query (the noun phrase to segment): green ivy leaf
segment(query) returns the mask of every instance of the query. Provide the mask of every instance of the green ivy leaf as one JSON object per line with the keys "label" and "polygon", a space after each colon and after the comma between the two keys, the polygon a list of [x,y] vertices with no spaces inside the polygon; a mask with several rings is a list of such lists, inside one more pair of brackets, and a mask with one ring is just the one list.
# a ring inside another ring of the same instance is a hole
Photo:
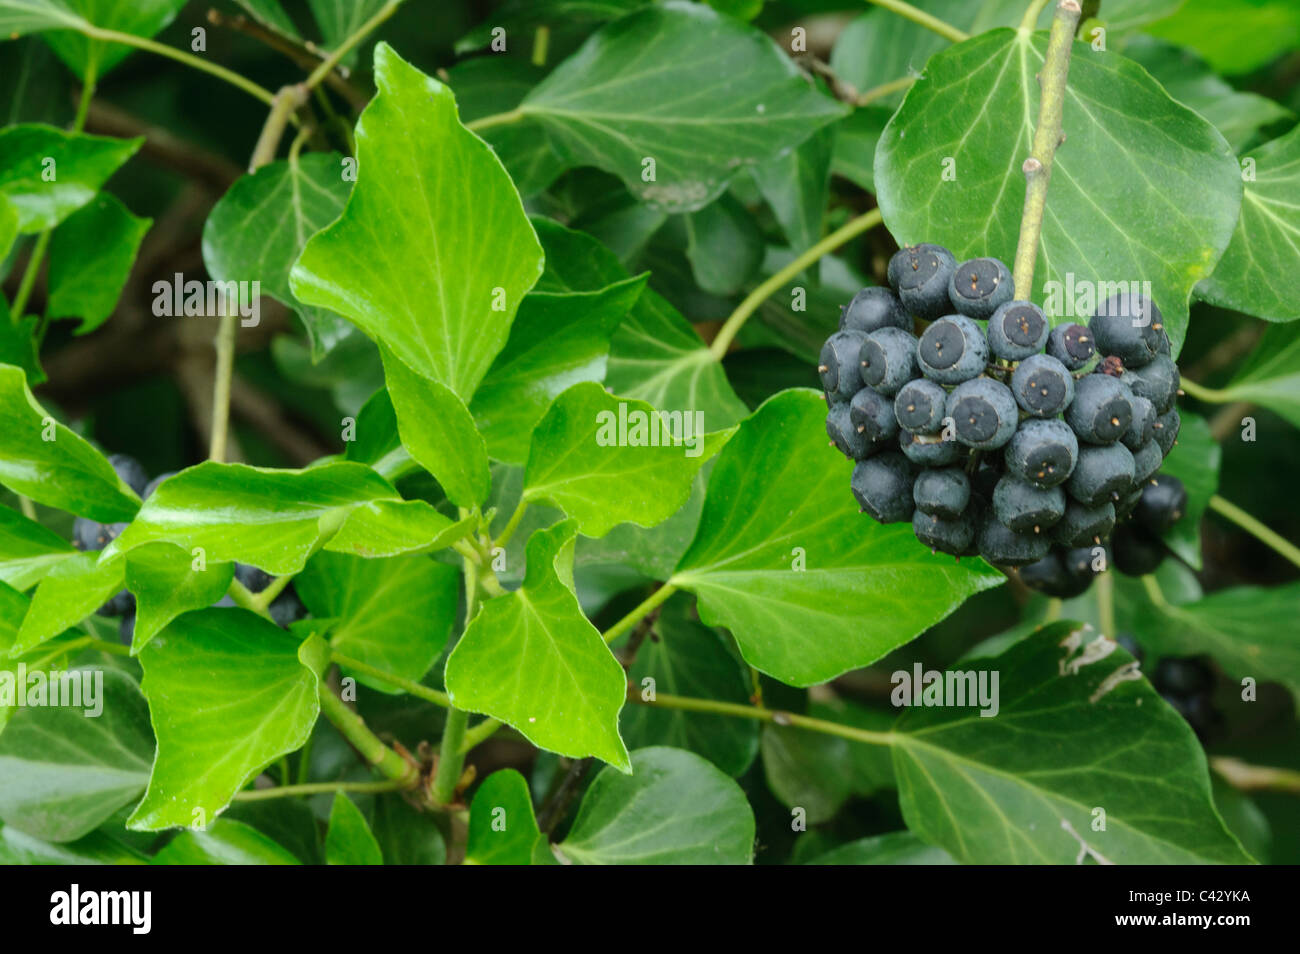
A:
{"label": "green ivy leaf", "polygon": [[719,361],[714,357],[685,318],[665,299],[647,288],[612,338],[605,383],[614,393],[646,402],[656,407],[704,412],[711,428],[728,427],[747,416],[747,409],[734,392]]}
{"label": "green ivy leaf", "polygon": [[940,848],[926,844],[910,831],[899,831],[862,839],[842,845],[806,863],[813,865],[952,865],[957,863],[947,852]]}
{"label": "green ivy leaf", "polygon": [[126,556],[125,585],[136,596],[136,614],[131,651],[135,655],[160,631],[181,614],[211,606],[225,595],[233,579],[234,565],[228,562],[219,562],[196,569],[195,560],[189,552],[166,543],[155,543],[136,548]]}
{"label": "green ivy leaf", "polygon": [[446,861],[446,846],[439,828],[429,814],[419,812],[398,795],[377,798],[372,823],[372,829],[381,847],[387,865],[443,865]]}
{"label": "green ivy leaf", "polygon": [[1176,43],[1193,48],[1205,58],[1215,70],[1226,75],[1239,75],[1255,71],[1300,43],[1300,12],[1292,3],[1273,0],[1189,0],[1182,7],[1179,14],[1152,25],[1149,32]]}
{"label": "green ivy leaf", "polygon": [[1269,327],[1249,357],[1219,397],[1224,401],[1247,401],[1260,404],[1284,417],[1296,427],[1300,427],[1300,325]]}
{"label": "green ivy leaf", "polygon": [[380,500],[359,505],[349,513],[339,530],[324,546],[324,550],[367,558],[393,557],[431,552],[449,547],[473,532],[476,524],[475,518],[470,517],[454,522],[423,500]]}
{"label": "green ivy leaf", "polygon": [[1300,317],[1300,276],[1295,265],[1300,246],[1300,211],[1293,200],[1300,189],[1300,125],[1289,133],[1250,152],[1242,161],[1253,166],[1254,178],[1245,182],[1241,214],[1231,240],[1214,272],[1198,284],[1197,293],[1208,302],[1273,321],[1293,321]]}
{"label": "green ivy leaf", "polygon": [[101,831],[93,832],[81,839],[65,844],[55,844],[34,838],[13,828],[0,825],[0,864],[11,865],[132,865],[145,863],[145,857]]}
{"label": "green ivy leaf", "polygon": [[7,507],[0,507],[0,581],[19,591],[25,591],[41,579],[55,566],[72,556],[76,552],[68,542],[42,525]]}
{"label": "green ivy leaf", "polygon": [[483,502],[490,491],[490,475],[486,446],[465,403],[450,389],[435,381],[420,376],[393,354],[385,350],[383,354],[385,376],[403,445],[413,458],[439,482],[449,499],[461,507],[470,508]]}
{"label": "green ivy leaf", "polygon": [[146,795],[127,822],[128,828],[148,831],[211,823],[236,793],[267,764],[305,744],[319,712],[317,675],[300,657],[297,641],[269,621],[243,609],[213,608],[180,616],[138,654],[144,671],[143,686],[159,748]]}
{"label": "green ivy leaf", "polygon": [[[1051,204],[1043,224],[1034,298],[1060,319],[1074,314],[1075,302],[1047,293],[1047,282],[1058,282],[1062,292],[1083,282],[1149,282],[1177,354],[1186,331],[1189,292],[1211,270],[1229,241],[1240,208],[1241,176],[1230,146],[1208,122],[1172,99],[1141,67],[1122,57],[1075,44],[1062,120],[1069,137],[1054,158]],[[935,242],[949,246],[959,259],[988,254],[1010,261],[1016,247],[1024,191],[1021,161],[1029,152],[1040,93],[1035,78],[1044,61],[1045,35],[995,29],[934,56],[886,128],[876,152],[875,179],[884,220],[899,243]],[[952,158],[956,177],[944,182],[940,160]]]}
{"label": "green ivy leaf", "polygon": [[103,551],[102,561],[154,541],[168,541],[187,551],[202,547],[209,562],[236,561],[249,563],[275,575],[299,573],[309,556],[343,524],[348,514],[359,505],[376,500],[397,499],[396,490],[367,466],[341,461],[303,470],[281,470],[209,461],[174,475],[156,489],[132,524]]}
{"label": "green ivy leaf", "polygon": [[290,289],[290,271],[311,236],[337,219],[345,207],[351,186],[343,177],[342,157],[331,152],[310,154],[294,160],[272,162],[237,180],[212,210],[203,229],[203,258],[211,278],[220,282],[260,281],[263,291],[298,314],[310,338],[313,357],[319,358],[353,329],[346,320],[326,309],[298,303]]}
{"label": "green ivy leaf", "polygon": [[1188,494],[1188,502],[1182,517],[1163,536],[1164,541],[1176,555],[1197,570],[1201,569],[1200,524],[1211,497],[1217,492],[1221,450],[1211,434],[1208,423],[1198,415],[1184,411],[1180,413],[1181,425],[1177,442],[1161,467],[1161,473],[1178,478],[1183,482]]}
{"label": "green ivy leaf", "polygon": [[[1081,841],[1111,863],[1249,863],[1251,859],[1224,826],[1213,805],[1204,753],[1187,724],[1157,696],[1146,680],[1116,680],[1116,672],[1132,661],[1120,647],[1098,660],[1071,667],[1068,640],[1078,623],[1051,624],[995,657],[966,661],[962,670],[999,673],[999,711],[995,718],[983,718],[973,709],[950,706],[909,708],[895,726],[894,760],[903,815],[910,830],[964,862],[981,864],[1072,863],[1083,853]],[[1096,807],[1106,811],[1106,830],[1092,830]],[[1068,735],[1068,749],[1055,744]]]}
{"label": "green ivy leaf", "polygon": [[513,726],[538,747],[574,758],[594,755],[625,771],[629,770],[628,754],[618,733],[618,714],[625,700],[625,673],[583,612],[571,587],[575,522],[570,520],[532,534],[527,547],[527,570],[522,589],[487,602],[471,622],[447,660],[445,684],[455,707],[486,714]]}
{"label": "green ivy leaf", "polygon": [[241,822],[225,819],[216,819],[203,830],[192,829],[181,832],[153,857],[151,864],[173,866],[244,865],[296,865],[300,863],[289,851],[255,829]]}
{"label": "green ivy leaf", "polygon": [[[781,226],[789,244],[796,249],[807,249],[821,239],[825,213],[829,199],[830,171],[836,141],[841,132],[861,111],[856,111],[831,127],[824,127],[788,153],[754,166],[751,173]],[[762,245],[760,241],[758,258],[761,263]]]}
{"label": "green ivy leaf", "polygon": [[514,769],[501,769],[488,776],[477,790],[471,803],[465,863],[483,865],[529,865],[534,845],[542,838],[535,817],[527,781]]}
{"label": "green ivy leaf", "polygon": [[[459,574],[456,568],[424,557],[363,560],[357,557],[324,552],[315,555],[294,582],[297,592],[314,617],[332,620],[327,638],[334,649],[384,671],[416,681],[421,680],[441,654],[455,621],[459,591]],[[396,690],[363,674],[352,674],[362,683],[383,692]]]}
{"label": "green ivy leaf", "polygon": [[360,810],[344,792],[336,792],[331,810],[325,844],[326,863],[330,865],[383,865],[382,851]]}
{"label": "green ivy leaf", "polygon": [[732,779],[697,754],[665,747],[650,747],[632,752],[632,775],[622,775],[607,768],[600,772],[588,788],[569,834],[554,850],[572,864],[749,864],[752,860],[755,825],[753,813],[740,788]]}
{"label": "green ivy leaf", "polygon": [[793,389],[772,398],[739,427],[714,465],[699,531],[670,581],[698,595],[700,617],[706,624],[730,628],[749,664],[791,685],[810,686],[872,662],[924,631],[975,593],[1002,583],[1003,577],[978,560],[957,563],[918,546],[909,526],[878,526],[859,513],[848,486],[851,467],[825,446],[825,403],[819,392]]}
{"label": "green ivy leaf", "polygon": [[[516,109],[525,96],[546,74],[545,70],[525,60],[504,56],[484,56],[461,61],[448,71],[449,86],[455,90],[461,121],[467,123]],[[564,163],[539,125],[532,120],[524,119],[516,123],[488,126],[477,133],[492,147],[505,166],[521,196],[528,198],[545,191],[565,169]],[[500,12],[493,16],[493,26],[500,25]]]}
{"label": "green ivy leaf", "polygon": [[19,223],[19,214],[17,208],[7,199],[0,195],[0,261],[4,260],[8,255],[18,235]]}
{"label": "green ivy leaf", "polygon": [[[98,0],[7,0],[6,6],[62,6],[79,21],[70,31],[56,30],[45,35],[45,39],[58,55],[78,77],[85,77],[90,63],[94,62],[97,73],[101,76],[133,51],[132,47],[88,38],[78,31],[87,25],[148,38],[153,37],[169,24],[185,4],[186,0],[134,0],[130,3],[102,3]],[[0,32],[5,32],[2,28],[4,10],[0,8]]]}
{"label": "green ivy leaf", "polygon": [[117,475],[108,460],[77,434],[59,423],[38,404],[27,385],[23,371],[11,365],[0,365],[0,484],[35,501],[103,522],[130,520],[139,508],[139,498]]}
{"label": "green ivy leaf", "polygon": [[744,205],[727,192],[714,201],[683,217],[687,240],[686,252],[696,282],[701,289],[717,295],[734,295],[758,268],[763,258],[763,238],[757,222]]}
{"label": "green ivy leaf", "polygon": [[[386,0],[308,0],[308,4],[323,37],[323,44],[326,49],[332,49],[340,45],[355,33],[384,6]],[[357,50],[352,50],[342,60],[349,65],[356,62]]]}
{"label": "green ivy leaf", "polygon": [[[28,600],[20,591],[5,583],[0,582],[0,659],[8,654],[17,636],[23,619],[30,605]],[[8,707],[0,705],[0,728],[4,725],[3,713]]]}
{"label": "green ivy leaf", "polygon": [[77,683],[79,707],[55,701],[55,693],[63,692],[58,681],[51,683],[46,704],[18,708],[0,738],[0,821],[44,841],[69,842],[90,833],[125,806],[137,800],[146,788],[154,747],[147,705],[136,684],[124,673],[110,669],[87,668],[63,671]]}
{"label": "green ivy leaf", "polygon": [[[688,617],[689,599],[673,598],[664,606],[649,637],[642,642],[628,674],[628,681],[643,696],[651,691],[645,680],[653,680],[653,692],[743,704],[748,704],[751,690],[747,671],[715,631]],[[740,776],[747,770],[758,753],[759,723],[720,715],[634,704],[624,707],[621,720],[622,736],[634,749],[657,744],[688,750],[705,758],[731,776]]]}
{"label": "green ivy leaf", "polygon": [[98,553],[77,553],[52,568],[38,585],[11,651],[16,654],[26,652],[59,635],[92,614],[124,586],[125,563],[121,559],[98,562]]}
{"label": "green ivy leaf", "polygon": [[100,326],[112,314],[135,261],[139,245],[152,223],[151,219],[136,217],[116,198],[106,192],[101,194],[67,218],[55,231],[50,246],[48,279],[50,288],[47,315],[51,318],[81,318],[75,334],[85,334]]}
{"label": "green ivy leaf", "polygon": [[[497,357],[487,375],[492,386],[478,392],[470,406],[492,458],[513,463],[526,461],[530,435],[552,401],[568,387],[582,381],[599,381],[604,378],[611,334],[645,288],[647,276],[628,277],[611,254],[592,239],[540,218],[534,223],[547,254],[548,268],[557,260],[568,273],[563,277],[546,275],[523,300],[504,350]],[[568,258],[569,252],[584,256],[575,260]]]}
{"label": "green ivy leaf", "polygon": [[40,232],[54,227],[94,198],[109,177],[137,151],[145,139],[124,140],[67,132],[40,124],[9,126],[0,131],[0,194],[18,211],[18,233]]}
{"label": "green ivy leaf", "polygon": [[[766,35],[697,4],[671,2],[647,6],[600,29],[523,100],[519,110],[548,129],[557,150],[571,164],[594,165],[618,176],[640,200],[673,213],[697,210],[718,196],[741,167],[772,158],[799,144],[817,129],[847,113],[847,108],[816,90]],[[649,176],[642,161],[654,159],[654,177]]]}
{"label": "green ivy leaf", "polygon": [[290,285],[297,300],[343,314],[422,376],[442,384],[468,402],[506,340],[517,307],[542,270],[542,251],[508,175],[490,148],[460,124],[451,90],[404,62],[388,45],[380,42],[374,54],[378,95],[364,111],[355,131],[360,175],[341,218],[311,239],[293,269]]}
{"label": "green ivy leaf", "polygon": [[1163,653],[1174,655],[1210,654],[1234,679],[1250,677],[1260,681],[1275,681],[1287,686],[1296,700],[1300,702],[1300,650],[1291,628],[1282,621],[1293,620],[1300,611],[1300,583],[1267,588],[1251,586],[1232,587],[1191,602],[1172,604],[1161,613],[1152,613],[1144,620]]}
{"label": "green ivy leaf", "polygon": [[258,21],[291,38],[299,38],[300,34],[292,21],[285,12],[280,0],[237,0],[235,1]]}
{"label": "green ivy leaf", "polygon": [[571,26],[584,27],[618,18],[641,5],[642,0],[506,0],[491,18],[456,41],[455,52],[460,56],[489,46],[495,38],[493,31],[499,27],[506,30],[508,37],[527,36],[538,26],[567,27]]}
{"label": "green ivy leaf", "polygon": [[[548,501],[576,519],[581,533],[598,538],[620,523],[629,522],[648,528],[668,518],[687,501],[695,474],[726,440],[730,432],[704,433],[697,425],[697,414],[677,413],[673,427],[659,421],[657,410],[644,402],[624,400],[609,394],[598,383],[577,384],[556,399],[534,432],[526,470],[524,501]],[[674,444],[673,433],[683,439]]]}

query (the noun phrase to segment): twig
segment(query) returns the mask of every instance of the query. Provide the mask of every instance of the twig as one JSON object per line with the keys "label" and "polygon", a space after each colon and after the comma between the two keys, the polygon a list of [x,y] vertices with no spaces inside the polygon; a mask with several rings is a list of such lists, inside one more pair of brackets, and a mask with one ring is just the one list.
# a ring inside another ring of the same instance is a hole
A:
{"label": "twig", "polygon": [[538,827],[543,834],[549,835],[567,812],[577,792],[579,783],[593,760],[589,757],[572,761],[559,786],[539,809],[537,817]]}
{"label": "twig", "polygon": [[1027,300],[1032,292],[1035,265],[1055,151],[1063,139],[1062,120],[1071,49],[1081,10],[1077,0],[1059,0],[1052,24],[1043,68],[1040,75],[1041,94],[1039,117],[1035,128],[1031,153],[1022,166],[1026,181],[1026,193],[1014,265],[1015,295],[1017,299]]}
{"label": "twig", "polygon": [[119,138],[146,137],[140,155],[181,172],[222,194],[244,172],[236,164],[195,144],[183,141],[164,128],[144,123],[125,111],[104,102],[93,102],[90,108],[87,123],[87,131]]}

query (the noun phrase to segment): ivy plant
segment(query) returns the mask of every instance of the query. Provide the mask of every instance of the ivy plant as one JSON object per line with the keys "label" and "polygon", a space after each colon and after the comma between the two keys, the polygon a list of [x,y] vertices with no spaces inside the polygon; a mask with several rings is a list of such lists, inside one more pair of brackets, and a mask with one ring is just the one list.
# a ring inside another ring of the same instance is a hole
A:
{"label": "ivy plant", "polygon": [[[1297,846],[1300,553],[1289,472],[1300,464],[1300,93],[1292,48],[1300,15],[1289,0],[993,0],[526,3],[368,3],[100,4],[70,0],[0,0],[0,863],[186,864],[610,864],[1295,863]],[[1152,570],[1126,577],[1103,561],[1088,592],[1065,599],[1029,590],[1015,569],[920,546],[909,525],[876,524],[846,490],[853,465],[828,446],[817,353],[856,293],[886,285],[891,255],[922,243],[1014,263],[1014,289],[1060,326],[1088,320],[1085,291],[1135,279],[1158,305],[1181,379],[1179,436],[1163,467],[1187,492]],[[970,675],[971,698],[944,694]]]}

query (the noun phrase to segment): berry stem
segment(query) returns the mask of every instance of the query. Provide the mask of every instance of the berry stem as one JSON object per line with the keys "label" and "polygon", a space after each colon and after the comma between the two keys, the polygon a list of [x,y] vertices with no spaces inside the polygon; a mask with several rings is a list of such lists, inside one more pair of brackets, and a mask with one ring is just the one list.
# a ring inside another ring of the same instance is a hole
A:
{"label": "berry stem", "polygon": [[[1072,44],[1082,10],[1077,0],[1059,0],[1052,23],[1043,67],[1040,73],[1041,94],[1039,116],[1034,132],[1031,153],[1022,166],[1026,180],[1026,194],[1014,266],[1015,298],[1028,301],[1032,293],[1034,271],[1055,152],[1062,139],[1062,118]],[[1027,36],[1022,42],[1029,43]]]}
{"label": "berry stem", "polygon": [[1300,548],[1290,542],[1239,507],[1215,493],[1209,500],[1209,508],[1232,522],[1255,537],[1296,566],[1300,568]]}
{"label": "berry stem", "polygon": [[386,683],[411,695],[444,708],[450,707],[450,700],[446,693],[425,686],[417,682],[384,671],[350,656],[334,651],[331,655],[332,661],[345,668]]}
{"label": "berry stem", "polygon": [[880,224],[882,220],[881,209],[875,208],[852,219],[798,256],[754,289],[735,309],[720,329],[709,349],[714,358],[720,361],[726,354],[733,340],[745,322],[765,300],[823,256],[832,252],[858,235]]}
{"label": "berry stem", "polygon": [[869,104],[876,100],[907,89],[914,84],[916,77],[908,75],[872,88],[858,95],[854,101],[854,106],[860,108]]}
{"label": "berry stem", "polygon": [[901,0],[867,0],[868,3],[881,7],[932,31],[955,43],[959,43],[969,38],[968,34],[946,22]]}
{"label": "berry stem", "polygon": [[1180,387],[1190,396],[1207,403],[1224,403],[1231,400],[1230,391],[1208,388],[1184,377],[1180,381]]}

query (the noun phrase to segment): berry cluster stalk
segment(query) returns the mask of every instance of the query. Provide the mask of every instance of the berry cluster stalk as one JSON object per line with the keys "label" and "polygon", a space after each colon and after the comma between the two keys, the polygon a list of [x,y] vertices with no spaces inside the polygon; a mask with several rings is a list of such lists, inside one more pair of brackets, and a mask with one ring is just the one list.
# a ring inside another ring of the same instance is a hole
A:
{"label": "berry cluster stalk", "polygon": [[1063,139],[1062,118],[1072,43],[1082,13],[1078,0],[1060,0],[1056,7],[1050,31],[1045,61],[1039,78],[1041,94],[1039,116],[1035,129],[1031,151],[1022,168],[1026,178],[1026,193],[1018,244],[1014,262],[1015,297],[1019,300],[1029,300],[1032,292],[1033,276],[1055,151]]}

